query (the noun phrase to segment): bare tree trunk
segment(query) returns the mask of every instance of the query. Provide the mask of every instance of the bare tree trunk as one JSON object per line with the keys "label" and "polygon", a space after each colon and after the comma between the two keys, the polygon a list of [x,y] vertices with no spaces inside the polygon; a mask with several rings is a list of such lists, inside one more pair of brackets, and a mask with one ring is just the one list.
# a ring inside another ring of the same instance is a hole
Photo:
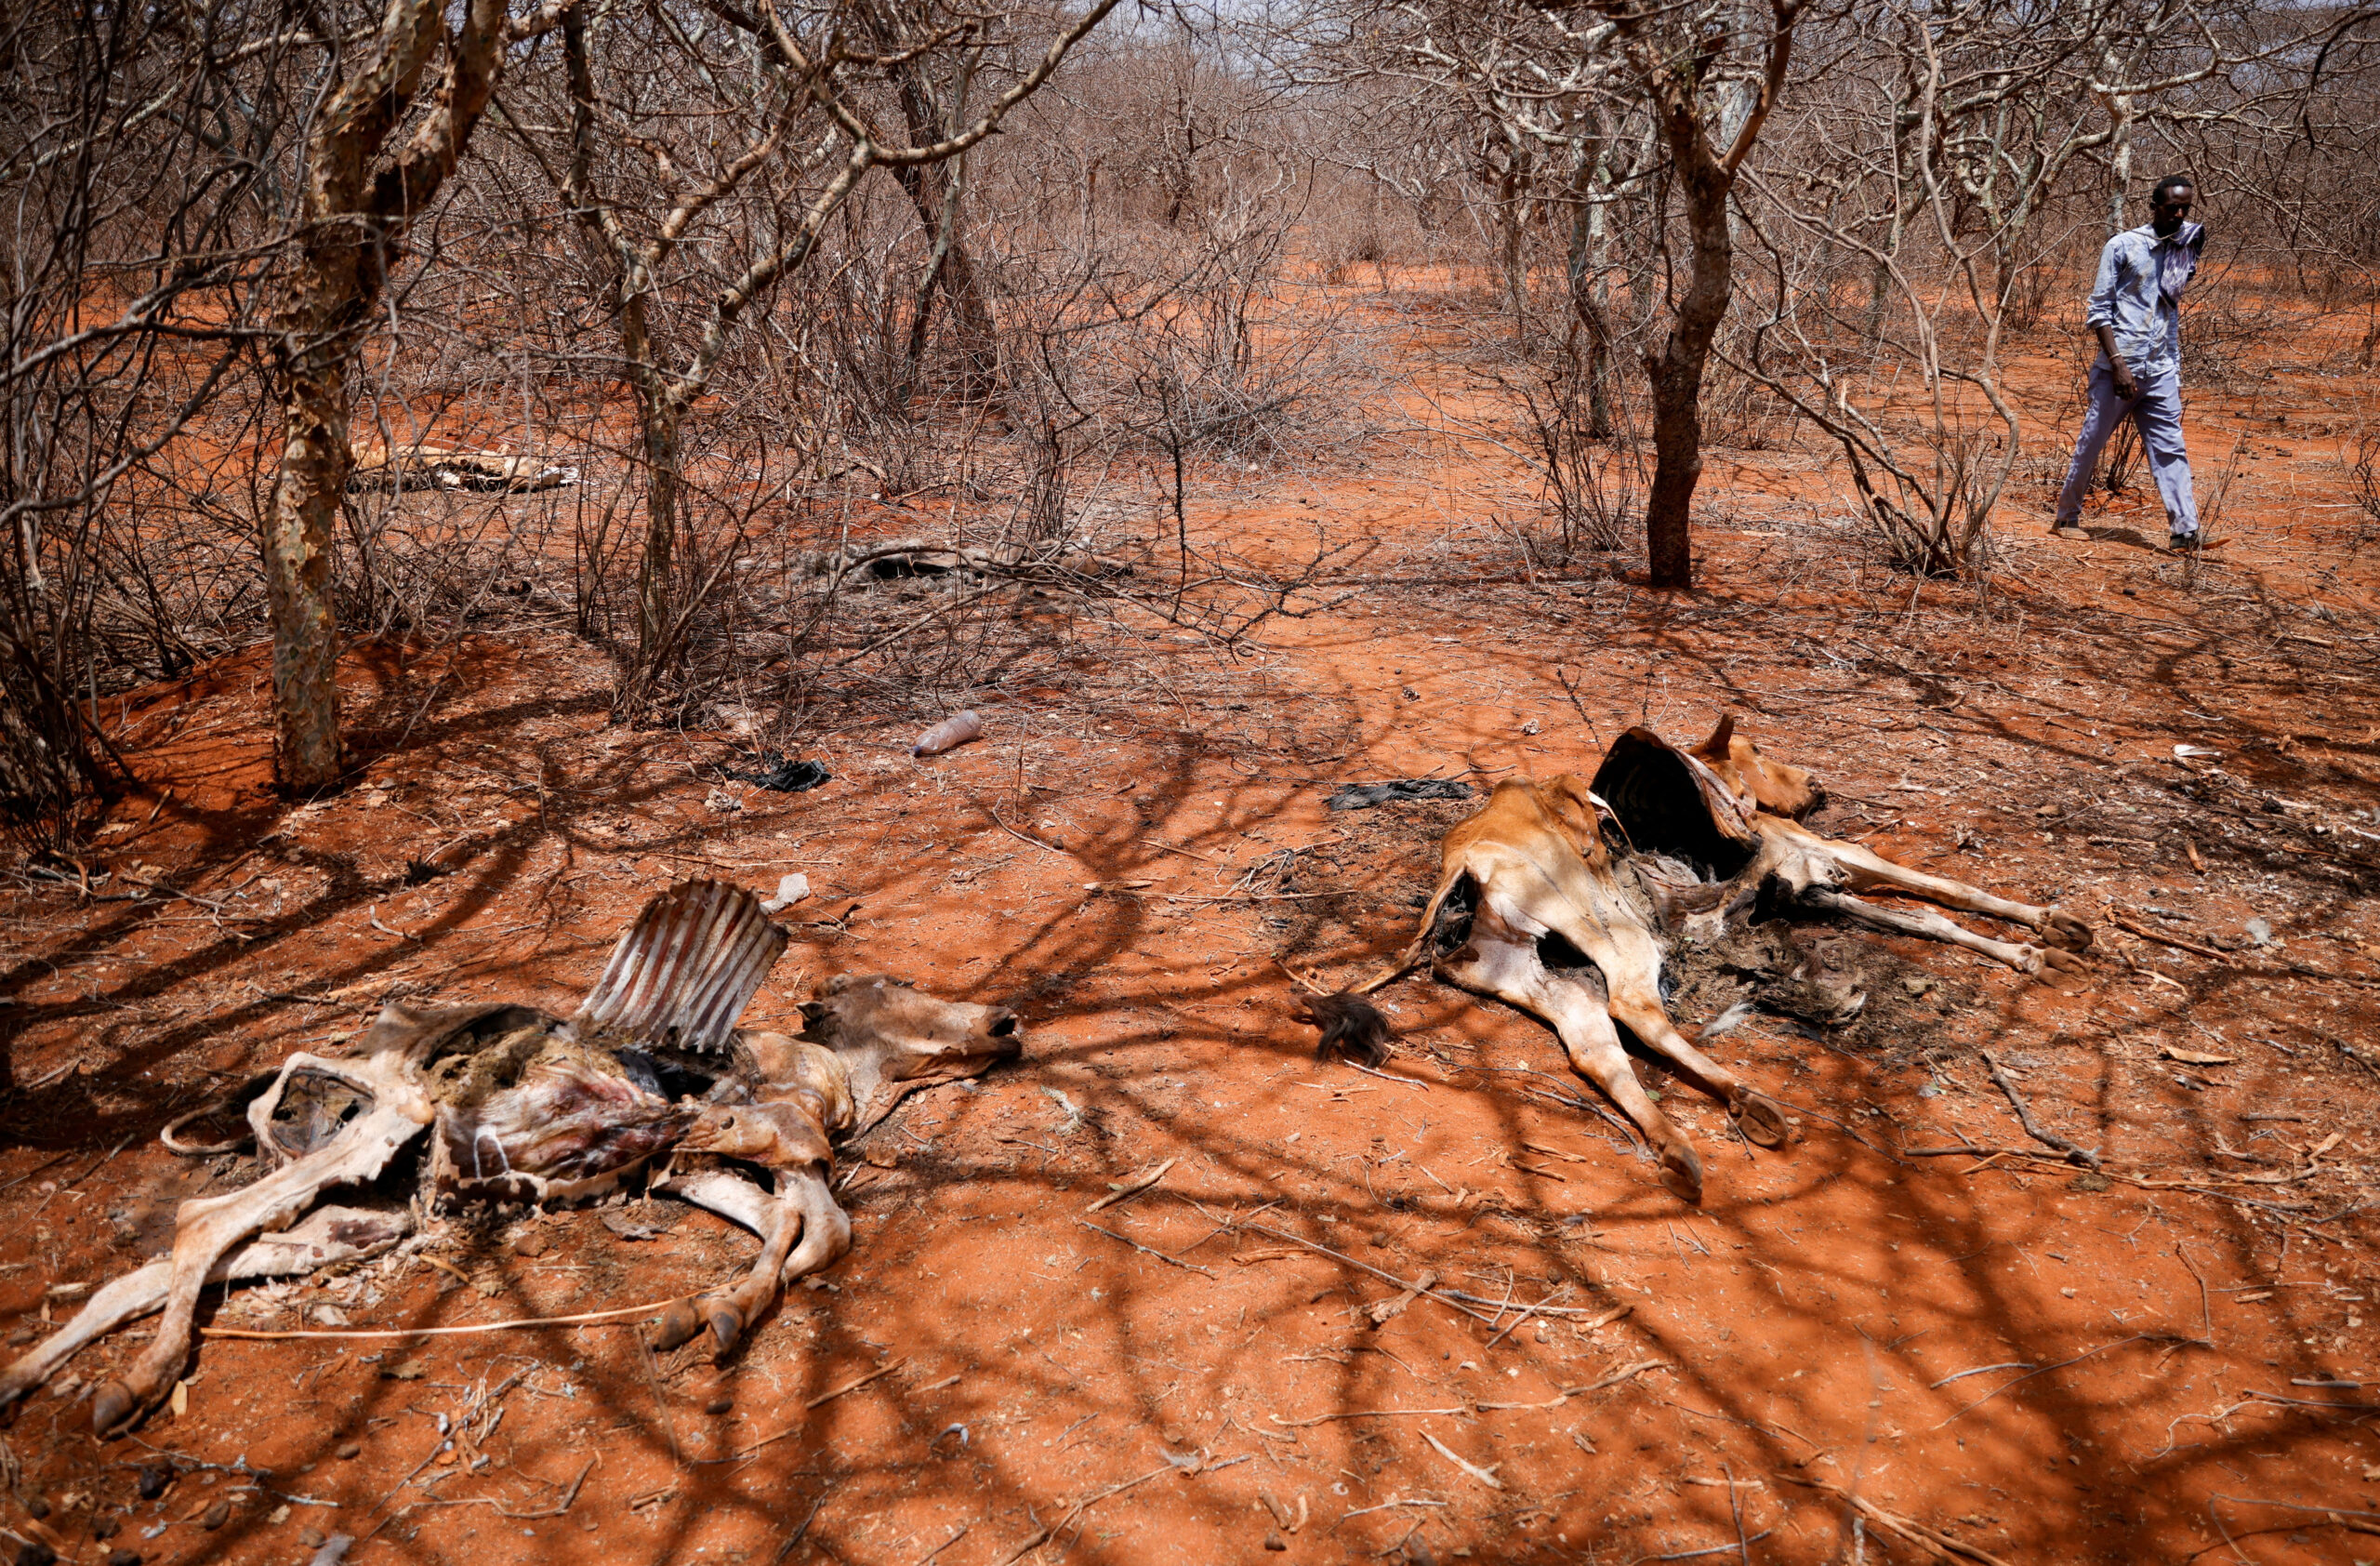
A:
{"label": "bare tree trunk", "polygon": [[1645,355],[1653,407],[1657,463],[1647,500],[1646,527],[1650,585],[1681,590],[1693,586],[1689,507],[1701,472],[1699,396],[1712,341],[1731,300],[1733,250],[1729,203],[1738,171],[1752,150],[1784,83],[1802,0],[1770,0],[1773,22],[1763,80],[1723,155],[1713,145],[1700,96],[1704,73],[1725,46],[1724,34],[1705,33],[1698,46],[1705,52],[1686,64],[1668,63],[1645,71],[1652,106],[1670,153],[1673,174],[1685,201],[1691,250],[1689,284],[1660,350]]}
{"label": "bare tree trunk", "polygon": [[340,723],[336,675],[337,628],[330,584],[333,529],[351,459],[348,433],[347,347],[327,317],[358,301],[353,291],[318,274],[299,281],[314,285],[275,321],[284,336],[315,342],[282,371],[283,446],[262,537],[269,622],[271,629],[273,704],[277,727],[276,776],[285,789],[318,788],[333,782],[340,770]]}
{"label": "bare tree trunk", "polygon": [[431,200],[456,163],[493,91],[507,33],[504,0],[471,0],[451,51],[440,104],[394,159],[382,159],[382,145],[405,115],[429,59],[443,40],[443,7],[433,0],[391,0],[373,53],[325,105],[308,151],[299,251],[272,318],[276,388],[282,407],[283,445],[260,540],[271,631],[277,778],[285,789],[313,789],[335,783],[341,766],[337,683],[337,623],[329,586],[333,529],[350,465],[349,369],[407,225]]}
{"label": "bare tree trunk", "polygon": [[[920,283],[906,344],[898,395],[905,404],[913,394],[930,334],[932,299],[936,293],[946,302],[961,364],[961,394],[971,397],[984,397],[998,384],[998,359],[996,320],[978,281],[961,225],[963,159],[957,173],[947,180],[934,165],[896,168],[896,177],[912,202],[931,250],[927,272]],[[911,141],[925,144],[938,136],[933,125],[911,122]]]}
{"label": "bare tree trunk", "polygon": [[1514,325],[1515,351],[1527,351],[1527,289],[1523,250],[1531,171],[1527,155],[1515,148],[1500,181],[1500,203],[1502,224],[1501,258]]}
{"label": "bare tree trunk", "polygon": [[[897,166],[894,176],[914,207],[930,252],[927,272],[919,285],[903,360],[897,397],[906,404],[914,393],[930,334],[932,299],[937,291],[946,303],[961,362],[961,394],[972,398],[988,394],[996,387],[999,366],[995,316],[978,280],[961,220],[967,162],[962,155],[950,165]],[[955,100],[946,115],[939,112],[920,60],[908,60],[894,71],[897,96],[911,145],[929,145],[959,129],[966,118],[966,86],[972,76],[972,63],[959,68]],[[889,55],[899,52],[900,42],[880,14],[872,7],[864,8],[879,49]]]}
{"label": "bare tree trunk", "polygon": [[1671,144],[1679,186],[1686,203],[1691,247],[1689,285],[1660,350],[1646,354],[1657,460],[1647,502],[1646,527],[1651,586],[1682,589],[1692,587],[1690,505],[1701,471],[1699,397],[1711,343],[1729,304],[1733,254],[1727,206],[1733,176],[1714,160],[1697,123],[1689,138],[1672,130]]}
{"label": "bare tree trunk", "polygon": [[1576,198],[1568,250],[1567,272],[1573,314],[1586,342],[1589,416],[1587,435],[1594,439],[1607,439],[1614,433],[1610,398],[1611,337],[1599,272],[1606,224],[1605,207],[1593,199],[1601,186],[1608,153],[1599,148],[1593,160],[1582,159],[1572,187]]}

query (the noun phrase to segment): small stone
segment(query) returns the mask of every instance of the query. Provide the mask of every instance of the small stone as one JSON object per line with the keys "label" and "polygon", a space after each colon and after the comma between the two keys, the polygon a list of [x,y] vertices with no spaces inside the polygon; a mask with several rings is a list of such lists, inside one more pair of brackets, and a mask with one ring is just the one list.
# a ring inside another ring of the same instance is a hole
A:
{"label": "small stone", "polygon": [[2070,1188],[2083,1192],[2102,1192],[2110,1188],[2110,1183],[2107,1177],[2096,1172],[2084,1172],[2074,1178],[2070,1183]]}
{"label": "small stone", "polygon": [[25,1509],[29,1515],[37,1520],[46,1520],[51,1515],[52,1507],[44,1496],[36,1494],[26,1498],[23,1503]]}
{"label": "small stone", "polygon": [[175,1477],[174,1469],[167,1465],[146,1465],[139,1469],[137,1483],[138,1493],[142,1500],[155,1500],[171,1484]]}
{"label": "small stone", "polygon": [[1912,996],[1923,996],[1933,987],[1934,981],[1930,976],[1908,976],[1902,980],[1905,989]]}
{"label": "small stone", "polygon": [[352,1460],[360,1455],[362,1449],[361,1442],[350,1440],[340,1443],[335,1450],[335,1455],[340,1460]]}
{"label": "small stone", "polygon": [[126,1548],[117,1548],[110,1552],[105,1559],[107,1566],[142,1566],[142,1557],[133,1550]]}
{"label": "small stone", "polygon": [[1169,1425],[1162,1429],[1161,1434],[1163,1440],[1169,1445],[1178,1446],[1185,1443],[1188,1440],[1188,1433],[1183,1427],[1176,1425]]}
{"label": "small stone", "polygon": [[532,1259],[544,1255],[551,1246],[545,1236],[534,1232],[521,1236],[513,1241],[512,1249],[516,1254]]}
{"label": "small stone", "polygon": [[287,1522],[291,1514],[291,1507],[284,1503],[276,1507],[266,1519],[267,1525],[277,1527]]}
{"label": "small stone", "polygon": [[719,1397],[711,1400],[705,1405],[705,1413],[715,1416],[724,1415],[732,1412],[734,1406],[732,1398]]}
{"label": "small stone", "polygon": [[298,1540],[302,1546],[309,1548],[319,1548],[326,1540],[327,1536],[316,1528],[310,1526],[301,1530]]}
{"label": "small stone", "polygon": [[119,1519],[112,1515],[106,1515],[95,1519],[90,1525],[90,1533],[95,1540],[103,1541],[112,1536],[118,1532],[120,1525]]}
{"label": "small stone", "polygon": [[228,1500],[215,1502],[200,1519],[202,1528],[211,1532],[218,1529],[228,1521],[231,1514],[231,1506]]}
{"label": "small stone", "polygon": [[1289,1547],[1287,1542],[1276,1530],[1268,1530],[1262,1546],[1267,1551],[1279,1552],[1286,1551]]}

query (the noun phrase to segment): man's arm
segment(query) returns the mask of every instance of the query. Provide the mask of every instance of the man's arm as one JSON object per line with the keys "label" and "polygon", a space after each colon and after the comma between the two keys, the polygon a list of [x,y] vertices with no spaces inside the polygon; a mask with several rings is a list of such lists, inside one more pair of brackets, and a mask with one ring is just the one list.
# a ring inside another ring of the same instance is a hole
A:
{"label": "man's arm", "polygon": [[2109,362],[2113,385],[2119,396],[2126,401],[2135,400],[2139,394],[2136,381],[2117,349],[2111,325],[2101,321],[2094,326],[2097,338]]}
{"label": "man's arm", "polygon": [[2127,402],[2138,396],[2137,382],[2118,351],[2112,329],[2115,301],[2124,283],[2124,268],[2122,258],[2122,238],[2120,234],[2104,245],[2086,312],[2086,324],[2094,329],[2109,363],[2115,390]]}

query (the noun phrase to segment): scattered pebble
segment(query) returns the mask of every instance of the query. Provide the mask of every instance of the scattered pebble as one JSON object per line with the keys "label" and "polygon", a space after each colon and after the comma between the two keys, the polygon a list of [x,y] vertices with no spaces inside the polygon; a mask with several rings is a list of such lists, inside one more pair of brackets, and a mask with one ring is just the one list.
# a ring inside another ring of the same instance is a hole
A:
{"label": "scattered pebble", "polygon": [[138,1493],[142,1500],[155,1500],[171,1484],[175,1476],[173,1468],[165,1465],[146,1465],[139,1469],[137,1483]]}
{"label": "scattered pebble", "polygon": [[361,1442],[350,1440],[340,1443],[335,1450],[335,1455],[341,1460],[351,1460],[360,1455],[362,1449]]}
{"label": "scattered pebble", "polygon": [[228,1521],[231,1514],[231,1505],[227,1499],[216,1503],[208,1508],[200,1520],[201,1528],[211,1532],[218,1529]]}
{"label": "scattered pebble", "polygon": [[705,1413],[715,1416],[726,1414],[733,1411],[733,1399],[718,1396],[706,1404]]}

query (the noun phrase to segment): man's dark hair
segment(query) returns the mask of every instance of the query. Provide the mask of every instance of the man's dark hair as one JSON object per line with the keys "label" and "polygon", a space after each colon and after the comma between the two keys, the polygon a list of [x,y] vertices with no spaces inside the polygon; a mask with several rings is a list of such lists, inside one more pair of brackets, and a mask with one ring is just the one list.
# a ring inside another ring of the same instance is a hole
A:
{"label": "man's dark hair", "polygon": [[2160,179],[2152,189],[2151,197],[2152,205],[2163,202],[2170,191],[2179,188],[2187,188],[2195,191],[2195,179],[2189,175],[2177,173],[2169,175]]}

